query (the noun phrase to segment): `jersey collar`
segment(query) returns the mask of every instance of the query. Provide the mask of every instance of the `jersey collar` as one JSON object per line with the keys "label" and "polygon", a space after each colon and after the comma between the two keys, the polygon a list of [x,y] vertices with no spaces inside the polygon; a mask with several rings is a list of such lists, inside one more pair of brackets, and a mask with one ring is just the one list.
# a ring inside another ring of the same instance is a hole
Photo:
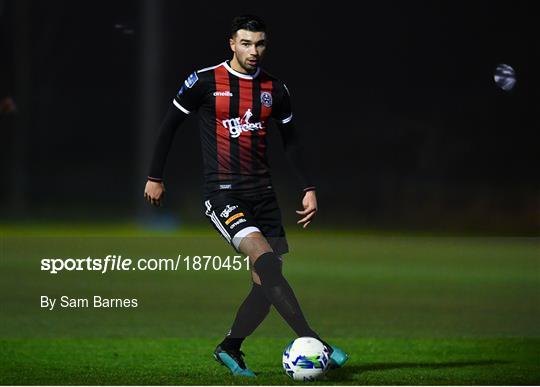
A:
{"label": "jersey collar", "polygon": [[229,65],[228,61],[224,61],[226,62],[223,62],[224,67],[232,74],[238,77],[245,79],[253,79],[257,77],[259,75],[260,71],[260,67],[257,67],[257,69],[255,73],[251,75],[242,73],[236,71]]}

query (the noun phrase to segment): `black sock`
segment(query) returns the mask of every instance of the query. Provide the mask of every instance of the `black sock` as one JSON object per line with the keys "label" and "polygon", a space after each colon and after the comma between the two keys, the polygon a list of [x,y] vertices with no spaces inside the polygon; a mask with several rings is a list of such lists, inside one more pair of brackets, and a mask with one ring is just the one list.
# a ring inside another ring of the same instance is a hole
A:
{"label": "black sock", "polygon": [[225,349],[239,349],[245,337],[251,335],[255,329],[259,326],[269,313],[271,304],[266,297],[261,286],[254,283],[253,282],[251,291],[241,305],[238,310],[230,332],[220,345]]}
{"label": "black sock", "polygon": [[239,350],[241,346],[241,345],[245,338],[232,338],[228,336],[218,345],[223,349],[227,350],[231,349],[232,350]]}
{"label": "black sock", "polygon": [[282,274],[281,267],[281,262],[276,254],[270,252],[262,255],[254,262],[255,269],[259,275],[264,293],[268,299],[280,314],[299,337],[306,336],[319,338],[318,334],[311,329],[305,318],[295,295],[289,284]]}

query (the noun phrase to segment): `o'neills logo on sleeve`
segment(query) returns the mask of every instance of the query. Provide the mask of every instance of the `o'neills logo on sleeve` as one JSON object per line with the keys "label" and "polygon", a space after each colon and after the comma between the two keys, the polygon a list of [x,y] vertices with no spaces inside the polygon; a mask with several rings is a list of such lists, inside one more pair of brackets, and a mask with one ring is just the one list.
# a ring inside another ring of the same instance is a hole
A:
{"label": "o'neills logo on sleeve", "polygon": [[223,126],[228,129],[230,133],[232,138],[236,138],[240,136],[242,132],[254,131],[262,129],[262,122],[258,122],[254,123],[249,122],[253,114],[249,108],[242,118],[238,117],[225,120],[222,121]]}

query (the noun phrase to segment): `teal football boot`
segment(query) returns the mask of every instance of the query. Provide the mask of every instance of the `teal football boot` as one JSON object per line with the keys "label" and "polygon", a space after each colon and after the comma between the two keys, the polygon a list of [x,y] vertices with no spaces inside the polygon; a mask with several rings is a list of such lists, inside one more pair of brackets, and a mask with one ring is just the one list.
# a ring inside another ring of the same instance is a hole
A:
{"label": "teal football boot", "polygon": [[256,377],[255,373],[248,368],[247,367],[243,359],[244,353],[239,350],[224,349],[218,345],[214,352],[214,356],[217,361],[221,364],[228,368],[231,372],[233,376]]}
{"label": "teal football boot", "polygon": [[348,360],[350,356],[341,349],[337,347],[328,345],[331,349],[329,365],[329,369],[333,369],[342,367]]}

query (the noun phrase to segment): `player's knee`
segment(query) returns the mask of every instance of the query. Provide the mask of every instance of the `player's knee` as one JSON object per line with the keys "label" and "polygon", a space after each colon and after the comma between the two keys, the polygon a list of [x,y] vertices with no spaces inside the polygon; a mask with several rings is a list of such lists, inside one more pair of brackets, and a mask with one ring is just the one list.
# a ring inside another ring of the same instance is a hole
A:
{"label": "player's knee", "polygon": [[261,280],[262,285],[273,285],[279,282],[282,277],[281,262],[278,255],[272,252],[267,252],[258,257],[254,264],[255,271],[259,276]]}
{"label": "player's knee", "polygon": [[272,249],[268,242],[261,232],[259,231],[252,232],[246,235],[242,235],[242,229],[233,239],[233,243],[237,249],[239,251],[248,256],[253,257],[257,257],[265,253],[265,252],[272,251]]}

